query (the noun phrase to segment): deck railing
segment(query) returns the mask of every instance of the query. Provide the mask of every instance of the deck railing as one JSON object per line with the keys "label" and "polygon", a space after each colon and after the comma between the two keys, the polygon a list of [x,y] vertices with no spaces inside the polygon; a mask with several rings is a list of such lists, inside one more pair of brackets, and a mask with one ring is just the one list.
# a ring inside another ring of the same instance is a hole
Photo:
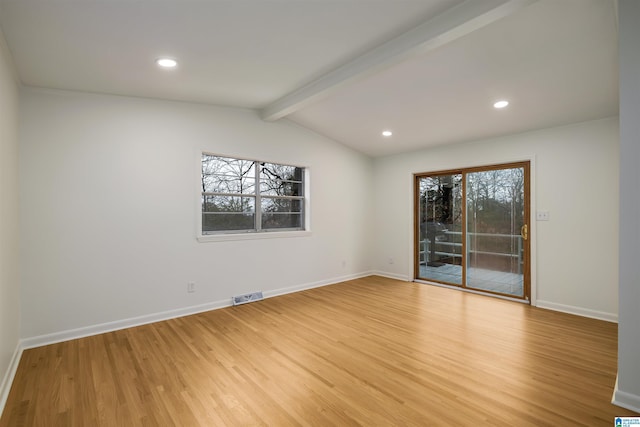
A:
{"label": "deck railing", "polygon": [[[471,254],[477,254],[513,258],[517,258],[518,274],[522,274],[523,268],[523,247],[521,235],[481,233],[467,233],[467,247],[471,247],[470,239],[474,237],[487,237],[509,239],[515,239],[517,247],[517,252],[513,253],[473,250],[467,251]],[[462,243],[451,241],[436,241],[436,248],[435,255],[443,257],[462,258]],[[429,256],[431,255],[430,248],[430,242],[427,238],[420,241],[419,264],[425,264],[430,261]],[[442,233],[448,236],[460,236],[461,241],[462,232],[457,232],[447,231]],[[451,248],[447,253],[446,249],[437,250],[443,248]],[[456,253],[455,248],[460,248]]]}

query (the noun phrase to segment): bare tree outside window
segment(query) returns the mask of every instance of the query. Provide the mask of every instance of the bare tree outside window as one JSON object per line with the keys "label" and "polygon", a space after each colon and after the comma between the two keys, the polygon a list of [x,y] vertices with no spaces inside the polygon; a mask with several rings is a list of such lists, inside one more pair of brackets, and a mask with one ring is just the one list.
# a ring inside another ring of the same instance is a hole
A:
{"label": "bare tree outside window", "polygon": [[303,180],[304,170],[298,167],[278,164],[262,163],[260,178],[260,191],[262,198],[262,228],[302,228],[303,199],[304,185]]}
{"label": "bare tree outside window", "polygon": [[304,168],[295,166],[224,157],[203,153],[202,158],[202,234],[211,234],[225,232],[252,232],[276,230],[304,230]]}

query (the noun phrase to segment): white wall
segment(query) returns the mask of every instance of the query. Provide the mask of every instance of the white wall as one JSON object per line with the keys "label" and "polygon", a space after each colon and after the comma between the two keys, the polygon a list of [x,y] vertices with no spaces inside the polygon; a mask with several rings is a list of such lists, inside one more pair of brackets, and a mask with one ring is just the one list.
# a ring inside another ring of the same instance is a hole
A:
{"label": "white wall", "polygon": [[13,355],[18,345],[20,322],[20,298],[19,255],[18,162],[18,87],[13,70],[12,61],[5,44],[3,36],[0,31],[0,382],[0,411],[4,403],[4,393],[8,391],[9,371]]}
{"label": "white wall", "polygon": [[[286,121],[267,124],[251,111],[192,104],[25,88],[21,93],[20,164],[22,224],[22,337],[27,338],[217,302],[229,303],[231,296],[255,290],[276,291],[328,283],[370,271],[371,200],[370,187],[372,167],[371,159]],[[200,150],[227,155],[308,166],[311,172],[311,237],[199,243],[196,239]],[[186,283],[196,282],[196,293],[186,293]]]}
{"label": "white wall", "polygon": [[[537,246],[536,257],[537,297],[539,305],[570,312],[613,320],[617,317],[618,202],[619,198],[618,181],[619,150],[617,118],[606,119],[477,142],[438,147],[418,152],[376,159],[374,163],[374,187],[377,195],[375,209],[376,249],[375,268],[382,273],[411,279],[413,273],[412,238],[413,217],[412,173],[485,165],[534,158],[532,190],[535,204],[531,208],[550,212],[550,222],[532,222],[532,230]],[[389,265],[389,258],[394,258],[394,263]]]}
{"label": "white wall", "polygon": [[640,259],[640,52],[637,47],[640,36],[640,3],[636,0],[619,0],[619,51],[620,73],[620,149],[621,153],[620,182],[622,197],[620,201],[620,263],[619,302],[620,300],[618,351],[618,382],[614,397],[614,403],[640,412],[640,275],[638,271],[638,263]]}

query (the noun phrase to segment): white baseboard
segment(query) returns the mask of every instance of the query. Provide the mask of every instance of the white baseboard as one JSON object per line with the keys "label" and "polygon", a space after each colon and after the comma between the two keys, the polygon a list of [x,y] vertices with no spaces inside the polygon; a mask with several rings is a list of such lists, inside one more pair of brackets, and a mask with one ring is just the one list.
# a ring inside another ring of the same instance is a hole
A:
{"label": "white baseboard", "polygon": [[617,406],[636,412],[640,413],[640,396],[625,392],[618,389],[618,378],[616,378],[616,381],[613,395],[611,403]]}
{"label": "white baseboard", "polygon": [[[231,295],[228,299],[220,300],[198,305],[131,318],[69,330],[22,339],[20,343],[23,349],[27,349],[85,337],[161,321],[195,314],[231,306],[232,300]],[[338,283],[345,281],[368,276],[374,274],[370,271],[357,274],[342,276],[327,280],[303,284],[264,292],[265,299],[267,298]]]}
{"label": "white baseboard", "polygon": [[68,330],[27,338],[22,339],[21,343],[24,349],[32,348],[100,334],[156,322],[199,313],[229,306],[231,305],[231,298],[223,300],[211,302],[204,304],[198,305],[141,316],[79,328]]}
{"label": "white baseboard", "polygon": [[394,279],[403,281],[407,281],[407,282],[412,280],[409,276],[392,273],[385,272],[381,271],[373,271],[369,274]]}
{"label": "white baseboard", "polygon": [[374,272],[364,272],[361,273],[337,277],[327,281],[327,280],[315,282],[284,288],[263,292],[264,298],[269,298],[315,288],[330,285],[374,275]]}
{"label": "white baseboard", "polygon": [[6,372],[0,385],[0,415],[2,414],[10,391],[14,378],[16,374],[23,350],[23,348],[20,342],[18,343],[12,357],[8,368]]}
{"label": "white baseboard", "polygon": [[[566,305],[538,299],[536,302],[535,306],[541,308],[592,318],[615,323],[619,322],[617,314],[593,310],[575,306]],[[373,271],[371,274],[404,281],[413,281],[409,276],[379,271]],[[438,283],[424,282],[427,283],[448,288],[459,289],[459,287],[445,285]],[[484,294],[480,292],[475,292],[472,290],[468,290],[468,292],[475,293]],[[503,299],[511,300],[513,299],[507,297]],[[513,301],[523,302],[519,300],[515,300]]]}
{"label": "white baseboard", "polygon": [[538,299],[536,302],[537,307],[581,316],[617,323],[618,319],[617,314],[598,311],[574,306],[566,305]]}

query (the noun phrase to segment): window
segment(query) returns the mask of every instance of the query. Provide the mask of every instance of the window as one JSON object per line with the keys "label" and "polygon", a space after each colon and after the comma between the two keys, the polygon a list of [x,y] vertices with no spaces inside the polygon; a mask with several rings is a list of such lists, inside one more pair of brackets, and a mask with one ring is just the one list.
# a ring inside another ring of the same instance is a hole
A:
{"label": "window", "polygon": [[202,234],[207,235],[227,233],[238,233],[305,230],[305,168],[295,166],[249,160],[223,157],[211,154],[203,153],[201,178]]}

